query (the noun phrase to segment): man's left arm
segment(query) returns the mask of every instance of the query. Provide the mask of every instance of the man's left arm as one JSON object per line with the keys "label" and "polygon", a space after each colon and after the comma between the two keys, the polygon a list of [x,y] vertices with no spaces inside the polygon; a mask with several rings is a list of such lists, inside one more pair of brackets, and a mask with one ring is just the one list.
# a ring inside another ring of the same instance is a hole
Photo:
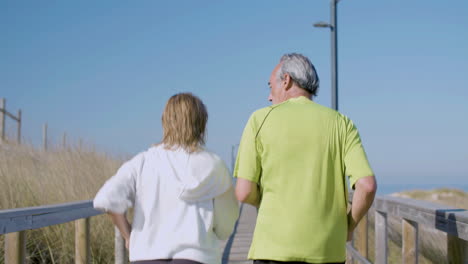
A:
{"label": "man's left arm", "polygon": [[353,196],[351,210],[348,214],[348,241],[352,238],[352,234],[358,223],[368,211],[372,204],[377,190],[377,183],[363,147],[360,136],[356,127],[352,121],[347,118],[345,119],[346,125],[345,150],[344,161],[346,170],[345,173],[349,178],[350,187],[355,190]]}

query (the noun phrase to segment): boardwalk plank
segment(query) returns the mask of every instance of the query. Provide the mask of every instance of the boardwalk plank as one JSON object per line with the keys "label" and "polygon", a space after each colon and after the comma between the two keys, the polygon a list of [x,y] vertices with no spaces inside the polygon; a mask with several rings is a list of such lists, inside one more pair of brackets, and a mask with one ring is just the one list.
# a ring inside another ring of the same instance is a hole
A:
{"label": "boardwalk plank", "polygon": [[224,250],[223,259],[223,264],[252,264],[252,261],[247,259],[248,252],[252,241],[252,237],[255,226],[257,213],[257,209],[256,208],[246,204],[242,204],[241,209],[240,216],[235,228],[234,232],[228,241],[226,241]]}

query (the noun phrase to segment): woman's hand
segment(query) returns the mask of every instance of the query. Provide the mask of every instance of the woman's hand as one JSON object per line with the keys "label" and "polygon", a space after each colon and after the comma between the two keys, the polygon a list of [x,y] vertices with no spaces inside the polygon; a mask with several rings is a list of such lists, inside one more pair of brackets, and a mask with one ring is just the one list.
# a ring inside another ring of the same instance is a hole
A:
{"label": "woman's hand", "polygon": [[128,250],[129,247],[129,243],[131,230],[131,226],[126,217],[125,214],[118,214],[110,212],[108,214],[111,218],[114,224],[119,230],[122,236],[125,240],[125,245]]}

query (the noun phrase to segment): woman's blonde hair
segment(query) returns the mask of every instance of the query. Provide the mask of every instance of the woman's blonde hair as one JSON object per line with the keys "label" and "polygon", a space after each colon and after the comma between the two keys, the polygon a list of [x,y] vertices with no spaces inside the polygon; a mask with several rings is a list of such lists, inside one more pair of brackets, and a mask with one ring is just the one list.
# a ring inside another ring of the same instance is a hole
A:
{"label": "woman's blonde hair", "polygon": [[174,149],[178,147],[181,147],[189,152],[194,152],[200,149],[205,143],[205,132],[208,115],[206,108],[202,101],[196,96],[190,93],[180,93],[171,97],[168,101],[166,105],[162,116],[163,136],[162,142],[166,149]]}

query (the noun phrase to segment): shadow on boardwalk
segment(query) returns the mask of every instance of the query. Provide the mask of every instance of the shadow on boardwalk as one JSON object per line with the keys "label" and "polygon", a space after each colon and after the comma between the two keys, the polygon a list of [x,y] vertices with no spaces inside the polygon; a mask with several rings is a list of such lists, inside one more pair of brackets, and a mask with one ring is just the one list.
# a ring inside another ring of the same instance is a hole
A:
{"label": "shadow on boardwalk", "polygon": [[248,253],[252,239],[253,233],[255,226],[257,213],[257,209],[254,207],[246,204],[242,204],[240,210],[240,216],[237,222],[233,233],[223,246],[224,250],[223,253],[223,264],[250,264],[253,262],[247,259]]}

